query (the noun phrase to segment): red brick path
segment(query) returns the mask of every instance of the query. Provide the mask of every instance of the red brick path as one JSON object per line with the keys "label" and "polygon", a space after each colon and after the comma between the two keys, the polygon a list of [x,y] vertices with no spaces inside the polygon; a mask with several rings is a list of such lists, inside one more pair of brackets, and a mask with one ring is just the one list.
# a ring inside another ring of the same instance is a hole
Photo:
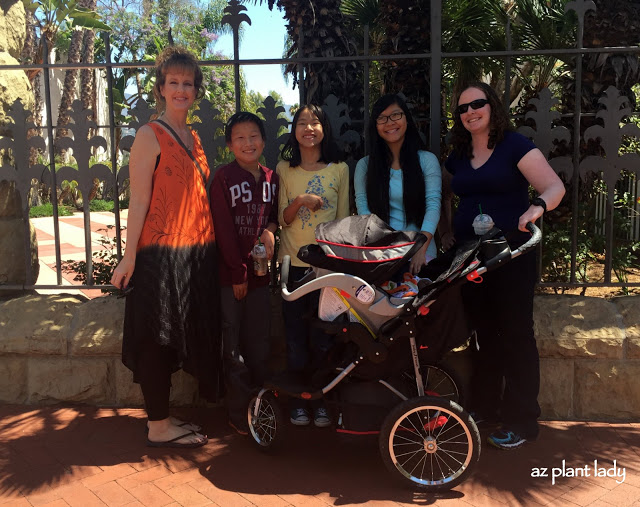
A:
{"label": "red brick path", "polygon": [[[381,507],[404,505],[481,506],[487,505],[640,506],[640,424],[624,424],[547,422],[543,424],[539,441],[512,452],[499,451],[484,445],[480,463],[472,477],[453,491],[437,496],[431,493],[413,492],[395,484],[379,458],[376,439],[348,440],[328,430],[291,428],[285,448],[276,456],[259,453],[246,438],[230,433],[220,409],[188,409],[175,414],[203,424],[211,439],[206,447],[195,450],[148,449],[144,444],[144,411],[137,409],[97,409],[89,407],[50,407],[0,406],[0,504],[20,506],[38,505],[90,507],[94,505],[165,506],[285,506],[324,507],[328,505],[357,505]],[[595,458],[601,467],[611,468],[614,458],[619,468],[625,467],[625,481],[618,485],[615,479],[598,477],[559,478],[553,486],[550,478],[531,478],[532,467],[560,467],[564,459],[566,468],[592,466]]]}

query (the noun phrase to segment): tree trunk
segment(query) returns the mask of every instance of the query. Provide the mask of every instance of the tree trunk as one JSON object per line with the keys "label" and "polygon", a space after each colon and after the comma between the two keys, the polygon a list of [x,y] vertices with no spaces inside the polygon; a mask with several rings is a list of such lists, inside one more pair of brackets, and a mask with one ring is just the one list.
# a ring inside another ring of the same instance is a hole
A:
{"label": "tree trunk", "polygon": [[[42,58],[38,58],[38,48],[36,30],[36,20],[32,12],[27,11],[25,18],[26,32],[25,42],[21,54],[21,62],[24,64],[30,64],[38,62]],[[26,71],[34,96],[34,108],[32,116],[32,121],[35,127],[41,126],[42,99],[39,87],[40,83],[39,77],[41,71],[31,69]],[[38,155],[38,150],[34,148],[30,148],[29,162],[30,166],[36,164]],[[38,135],[38,129],[30,129],[27,133],[27,139]]]}
{"label": "tree trunk", "polygon": [[[295,0],[279,0],[278,5],[283,9],[288,23],[287,32],[292,44],[287,56],[300,54],[299,42],[301,30],[304,36],[301,54],[305,57],[342,57],[356,55],[357,45],[346,19],[340,10],[340,0],[327,0],[308,2],[299,2]],[[328,95],[333,94],[348,106],[348,112],[352,119],[361,116],[362,100],[362,70],[355,62],[323,62],[305,64],[305,102],[322,104]],[[294,84],[299,80],[297,65],[286,65],[286,71],[292,75]]]}
{"label": "tree trunk", "polygon": [[158,23],[163,29],[167,33],[170,27],[169,18],[170,8],[170,4],[169,0],[158,0],[157,11],[157,19]]}
{"label": "tree trunk", "polygon": [[[92,118],[96,123],[98,117],[96,92],[95,73],[94,69],[81,69],[80,73],[81,91],[81,99],[84,109],[91,109],[93,113]],[[94,63],[95,32],[91,29],[83,29],[82,56],[82,63]],[[96,0],[82,0],[79,5],[94,11],[96,7]],[[90,132],[90,136],[95,135],[95,132]]]}
{"label": "tree trunk", "polygon": [[[68,69],[66,72],[58,114],[56,134],[56,139],[67,136],[69,131],[64,127],[69,124],[70,117],[68,112],[76,95],[77,69]],[[80,62],[83,33],[82,29],[75,29],[72,34],[67,62],[76,64]],[[61,149],[59,152],[64,156],[65,155]]]}

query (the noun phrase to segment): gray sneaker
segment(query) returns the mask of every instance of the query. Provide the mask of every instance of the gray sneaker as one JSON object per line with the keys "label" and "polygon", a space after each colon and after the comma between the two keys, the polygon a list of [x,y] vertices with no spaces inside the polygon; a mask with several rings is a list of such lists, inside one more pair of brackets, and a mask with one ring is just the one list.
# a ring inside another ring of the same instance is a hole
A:
{"label": "gray sneaker", "polygon": [[309,425],[310,421],[309,415],[306,409],[302,408],[298,408],[296,409],[292,409],[290,419],[291,423],[298,426],[304,426]]}
{"label": "gray sneaker", "polygon": [[314,425],[317,427],[327,427],[331,425],[331,420],[325,407],[319,407],[314,412]]}

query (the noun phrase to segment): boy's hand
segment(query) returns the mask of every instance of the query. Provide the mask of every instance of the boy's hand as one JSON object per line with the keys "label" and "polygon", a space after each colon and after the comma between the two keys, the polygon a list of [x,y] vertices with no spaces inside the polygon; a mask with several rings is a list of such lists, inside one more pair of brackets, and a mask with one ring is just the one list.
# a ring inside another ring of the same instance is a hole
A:
{"label": "boy's hand", "polygon": [[248,284],[249,283],[245,282],[242,284],[233,284],[232,286],[234,297],[239,301],[245,298],[247,294],[248,290]]}
{"label": "boy's hand", "polygon": [[298,197],[300,200],[301,205],[307,207],[311,211],[317,211],[322,207],[323,203],[322,199],[320,196],[313,194],[303,194]]}
{"label": "boy's hand", "polygon": [[274,234],[270,230],[266,229],[262,233],[260,237],[260,241],[264,244],[266,251],[267,258],[270,259],[273,257],[275,242]]}

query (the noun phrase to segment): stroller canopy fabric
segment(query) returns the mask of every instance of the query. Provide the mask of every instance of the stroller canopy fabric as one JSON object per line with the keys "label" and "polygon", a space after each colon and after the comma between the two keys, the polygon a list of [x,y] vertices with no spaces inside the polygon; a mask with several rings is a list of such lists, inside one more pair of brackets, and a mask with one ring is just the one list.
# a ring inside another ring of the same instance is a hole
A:
{"label": "stroller canopy fabric", "polygon": [[421,233],[410,231],[396,231],[375,215],[350,216],[340,220],[319,224],[315,231],[316,239],[326,256],[358,262],[380,263],[403,258],[415,245],[418,235],[424,237]]}
{"label": "stroller canopy fabric", "polygon": [[318,245],[308,245],[299,250],[298,258],[311,265],[333,271],[356,275],[371,283],[376,284],[386,280],[411,258],[416,251],[424,244],[426,238],[421,232],[405,231],[396,231],[374,214],[347,217],[343,219],[317,225],[315,234]]}

